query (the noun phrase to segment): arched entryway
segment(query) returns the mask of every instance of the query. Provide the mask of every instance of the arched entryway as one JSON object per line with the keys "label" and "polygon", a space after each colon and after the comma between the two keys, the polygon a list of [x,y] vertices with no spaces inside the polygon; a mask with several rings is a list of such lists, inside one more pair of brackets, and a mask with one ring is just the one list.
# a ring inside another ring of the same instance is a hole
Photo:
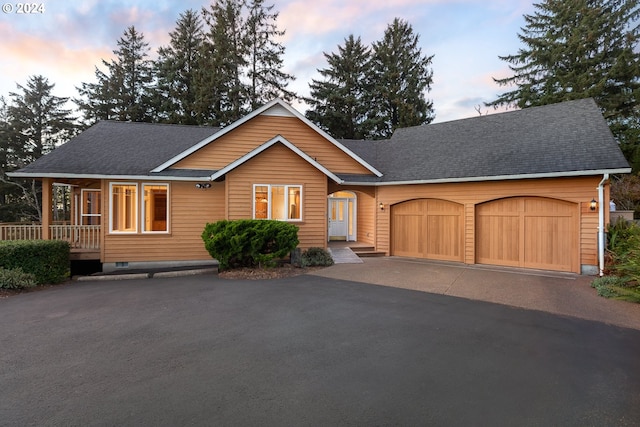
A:
{"label": "arched entryway", "polygon": [[328,241],[357,241],[357,198],[355,192],[345,191],[339,191],[329,195],[328,200]]}

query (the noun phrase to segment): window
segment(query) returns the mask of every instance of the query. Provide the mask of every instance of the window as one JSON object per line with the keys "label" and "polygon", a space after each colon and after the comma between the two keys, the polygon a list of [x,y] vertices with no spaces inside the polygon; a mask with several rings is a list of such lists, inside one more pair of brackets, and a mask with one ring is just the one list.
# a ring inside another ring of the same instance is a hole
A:
{"label": "window", "polygon": [[81,225],[101,225],[101,190],[81,189]]}
{"label": "window", "polygon": [[111,202],[110,209],[110,231],[116,233],[133,233],[137,232],[137,217],[138,213],[137,196],[138,184],[124,183],[110,183]]}
{"label": "window", "polygon": [[143,228],[143,232],[168,232],[168,184],[143,184],[144,201],[143,210],[143,219],[144,217]]}
{"label": "window", "polygon": [[282,185],[256,184],[253,189],[254,203],[253,215],[255,219],[297,220],[302,220],[301,210],[302,196],[302,185]]}

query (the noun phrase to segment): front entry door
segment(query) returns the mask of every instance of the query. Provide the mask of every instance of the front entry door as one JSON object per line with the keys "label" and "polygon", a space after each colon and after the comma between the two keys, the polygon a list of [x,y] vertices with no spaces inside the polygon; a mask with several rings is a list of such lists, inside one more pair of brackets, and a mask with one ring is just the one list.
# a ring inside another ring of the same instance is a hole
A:
{"label": "front entry door", "polygon": [[329,240],[347,240],[348,228],[347,199],[333,198],[329,198]]}

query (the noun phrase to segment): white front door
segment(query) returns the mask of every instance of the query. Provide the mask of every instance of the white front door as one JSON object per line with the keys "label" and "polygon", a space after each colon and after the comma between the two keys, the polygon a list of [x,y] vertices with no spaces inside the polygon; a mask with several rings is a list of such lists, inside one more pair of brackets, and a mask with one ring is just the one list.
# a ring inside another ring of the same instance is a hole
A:
{"label": "white front door", "polygon": [[329,198],[329,240],[347,240],[348,232],[348,224],[347,199],[335,198]]}

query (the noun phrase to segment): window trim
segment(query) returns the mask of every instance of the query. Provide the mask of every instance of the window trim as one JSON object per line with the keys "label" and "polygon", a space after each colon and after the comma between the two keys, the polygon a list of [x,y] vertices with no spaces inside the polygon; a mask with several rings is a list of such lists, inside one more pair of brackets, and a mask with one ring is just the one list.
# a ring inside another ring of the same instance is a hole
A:
{"label": "window trim", "polygon": [[[259,183],[257,184],[253,184],[252,199],[252,218],[257,220],[256,215],[256,187],[267,187],[267,217],[263,219],[291,222],[303,222],[303,211],[302,207],[303,203],[303,184],[263,184]],[[271,218],[272,206],[272,187],[283,187],[284,191],[284,205],[285,209],[283,211],[287,214],[287,218]],[[289,205],[289,189],[293,187],[300,189],[300,218],[292,219],[288,218]]]}
{"label": "window trim", "polygon": [[84,194],[90,192],[99,193],[102,201],[102,190],[100,189],[82,188],[80,193],[80,224],[84,226],[84,218],[100,218],[99,223],[102,224],[102,205],[101,207],[102,202],[98,204],[98,210],[101,212],[97,214],[89,214],[84,212]]}
{"label": "window trim", "polygon": [[[141,225],[142,223],[141,232],[143,234],[170,234],[170,184],[167,182],[161,182],[155,183],[149,182],[145,182],[141,184],[142,190],[140,195],[141,201],[141,208],[140,212],[141,218]],[[166,229],[162,231],[146,230],[146,204],[144,199],[145,195],[145,186],[166,186]]]}
{"label": "window trim", "polygon": [[[138,234],[139,212],[139,184],[136,182],[109,182],[109,234]],[[136,196],[133,200],[135,201],[135,213],[134,217],[135,225],[134,229],[130,231],[113,230],[113,222],[114,218],[113,213],[113,186],[134,186],[136,190]]]}

